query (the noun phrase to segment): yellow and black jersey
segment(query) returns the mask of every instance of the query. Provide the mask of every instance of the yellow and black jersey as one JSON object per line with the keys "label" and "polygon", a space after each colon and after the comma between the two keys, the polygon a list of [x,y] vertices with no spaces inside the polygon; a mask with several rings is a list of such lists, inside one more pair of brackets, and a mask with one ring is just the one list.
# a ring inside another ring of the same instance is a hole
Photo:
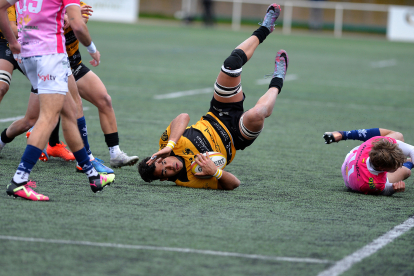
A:
{"label": "yellow and black jersey", "polygon": [[[7,11],[8,17],[10,22],[17,22],[17,20],[15,6],[13,5],[7,9]],[[7,41],[4,36],[0,29],[0,42],[6,42],[7,44]]]}
{"label": "yellow and black jersey", "polygon": [[[205,188],[218,189],[218,180],[214,177],[207,179],[201,179],[194,176],[191,171],[191,164],[197,154],[214,151],[222,153],[227,158],[227,165],[231,163],[235,156],[236,152],[230,133],[221,121],[210,112],[209,112],[204,116],[195,124],[186,128],[183,134],[175,146],[171,155],[178,157],[183,162],[185,170],[181,171],[173,181],[178,185],[195,188]],[[168,143],[170,135],[170,126],[169,126],[162,135],[159,142],[161,151]]]}
{"label": "yellow and black jersey", "polygon": [[[68,28],[64,30],[64,33],[66,41],[66,49],[70,64],[71,68],[75,68],[74,67],[82,62],[81,57],[79,50],[79,42],[74,33],[71,27],[69,26]],[[81,1],[80,3],[81,7],[86,5],[87,4]]]}

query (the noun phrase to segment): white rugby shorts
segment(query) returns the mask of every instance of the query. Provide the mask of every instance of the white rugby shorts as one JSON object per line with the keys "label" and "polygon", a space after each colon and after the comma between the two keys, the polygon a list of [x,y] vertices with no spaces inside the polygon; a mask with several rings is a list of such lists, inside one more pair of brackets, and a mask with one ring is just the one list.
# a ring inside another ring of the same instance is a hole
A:
{"label": "white rugby shorts", "polygon": [[72,74],[68,58],[66,53],[58,53],[60,54],[55,54],[22,58],[22,64],[19,63],[19,65],[30,81],[34,89],[38,89],[38,94],[61,94],[65,95],[68,91],[68,77]]}

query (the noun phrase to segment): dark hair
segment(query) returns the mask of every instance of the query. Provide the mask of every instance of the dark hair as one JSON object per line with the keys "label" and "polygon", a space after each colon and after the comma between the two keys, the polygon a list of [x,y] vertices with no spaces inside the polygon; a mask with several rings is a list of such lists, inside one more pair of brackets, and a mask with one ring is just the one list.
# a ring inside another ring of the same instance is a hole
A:
{"label": "dark hair", "polygon": [[154,176],[155,168],[155,163],[154,163],[150,166],[145,163],[151,158],[149,157],[145,157],[138,165],[138,171],[141,177],[145,182],[149,182],[149,183],[160,178]]}
{"label": "dark hair", "polygon": [[388,140],[383,138],[379,138],[373,142],[373,146],[371,151],[369,155],[371,162],[374,168],[389,169],[397,169],[402,166],[406,159],[406,157],[398,146],[398,144],[395,144]]}

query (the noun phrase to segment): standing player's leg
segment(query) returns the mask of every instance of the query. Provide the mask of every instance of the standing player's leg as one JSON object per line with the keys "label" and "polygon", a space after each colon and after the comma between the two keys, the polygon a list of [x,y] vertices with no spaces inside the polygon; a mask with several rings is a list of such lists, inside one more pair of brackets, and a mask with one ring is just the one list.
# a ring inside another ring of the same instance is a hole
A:
{"label": "standing player's leg", "polygon": [[[101,173],[113,174],[114,171],[110,168],[104,165],[96,159],[93,155],[88,141],[88,137],[86,121],[83,113],[83,109],[82,100],[79,93],[75,79],[73,75],[71,75],[68,84],[70,92],[74,100],[76,106],[77,112],[77,119],[76,119],[79,132],[80,132],[83,143],[89,157],[89,159],[96,170]],[[82,172],[83,170],[81,165],[77,163],[76,170]]]}
{"label": "standing player's leg", "polygon": [[129,156],[120,149],[119,144],[119,139],[116,119],[114,110],[112,104],[112,100],[100,78],[92,71],[88,71],[84,76],[77,80],[77,86],[81,97],[90,102],[98,108],[101,127],[104,134],[105,140],[109,150],[110,156],[110,165],[115,168],[125,166],[131,166],[138,162],[138,156]]}
{"label": "standing player's leg", "polygon": [[275,22],[280,14],[280,6],[276,4],[272,4],[268,8],[261,26],[247,39],[238,46],[224,62],[215,84],[215,92],[214,97],[217,101],[225,103],[238,102],[242,101],[244,97],[242,92],[241,79],[242,66],[251,58],[258,45],[263,42],[266,38],[274,29]]}

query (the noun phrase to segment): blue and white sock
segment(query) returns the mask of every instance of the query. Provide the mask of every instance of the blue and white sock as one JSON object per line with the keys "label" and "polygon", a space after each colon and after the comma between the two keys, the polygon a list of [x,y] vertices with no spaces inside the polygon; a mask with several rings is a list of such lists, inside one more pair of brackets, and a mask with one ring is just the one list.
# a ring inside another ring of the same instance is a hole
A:
{"label": "blue and white sock", "polygon": [[41,155],[42,154],[42,150],[38,148],[31,145],[27,145],[25,151],[22,156],[21,161],[13,178],[13,181],[18,184],[20,184],[28,181],[29,176],[32,169]]}
{"label": "blue and white sock", "polygon": [[339,131],[342,135],[342,140],[346,140],[350,139],[355,140],[366,141],[373,137],[378,136],[380,136],[380,132],[379,128],[373,128],[371,129],[362,129],[347,131]]}
{"label": "blue and white sock", "polygon": [[88,155],[85,148],[82,148],[82,149],[78,151],[73,153],[78,164],[81,167],[83,172],[85,172],[88,177],[96,176],[99,174],[98,173],[91,163]]}
{"label": "blue and white sock", "polygon": [[90,149],[89,143],[88,142],[88,138],[87,129],[85,117],[84,116],[78,119],[77,118],[77,122],[78,128],[80,132],[84,145],[85,148],[88,155],[91,155],[92,153]]}

